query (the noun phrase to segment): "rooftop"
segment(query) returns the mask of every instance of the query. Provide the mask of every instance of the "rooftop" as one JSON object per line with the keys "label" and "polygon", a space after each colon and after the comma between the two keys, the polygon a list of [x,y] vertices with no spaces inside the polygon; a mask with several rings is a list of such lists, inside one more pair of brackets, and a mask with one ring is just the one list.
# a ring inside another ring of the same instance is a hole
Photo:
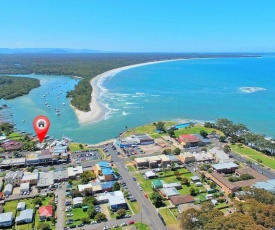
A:
{"label": "rooftop", "polygon": [[39,207],[39,216],[48,217],[52,217],[53,215],[53,207],[50,205],[46,206]]}
{"label": "rooftop", "polygon": [[179,205],[182,204],[195,202],[195,200],[192,196],[188,194],[189,195],[179,195],[173,196],[170,198],[171,202],[175,205]]}
{"label": "rooftop", "polygon": [[0,223],[7,222],[12,220],[12,217],[13,213],[11,212],[7,212],[5,213],[1,213],[0,216]]}
{"label": "rooftop", "polygon": [[229,162],[225,163],[213,164],[212,167],[216,170],[228,169],[232,168],[236,168],[240,167],[236,164],[232,162]]}
{"label": "rooftop", "polygon": [[180,194],[176,188],[172,187],[170,188],[164,188],[160,189],[161,193],[166,196],[168,197],[177,195],[181,195]]}
{"label": "rooftop", "polygon": [[110,168],[111,166],[106,162],[98,162],[98,166],[101,168]]}
{"label": "rooftop", "polygon": [[24,220],[27,219],[32,219],[33,217],[33,209],[27,209],[22,211],[21,210],[19,217],[18,215],[15,220],[16,222],[20,221],[19,222]]}
{"label": "rooftop", "polygon": [[78,175],[83,173],[83,169],[82,166],[79,166],[75,167],[71,167],[67,168],[68,172],[68,175],[69,177]]}
{"label": "rooftop", "polygon": [[47,172],[40,172],[39,175],[39,179],[37,185],[39,187],[45,187],[51,185],[53,185],[54,184],[53,173],[54,172],[51,171]]}
{"label": "rooftop", "polygon": [[29,173],[25,172],[23,177],[22,178],[23,182],[25,180],[38,180],[39,176],[39,173]]}
{"label": "rooftop", "polygon": [[20,170],[13,172],[14,171],[10,171],[6,174],[5,179],[6,180],[18,178],[22,179],[20,178],[22,178],[24,173],[22,172],[24,171],[19,171]]}
{"label": "rooftop", "polygon": [[110,206],[115,205],[122,204],[126,203],[126,202],[123,195],[117,195],[119,196],[114,195],[116,196],[110,196],[109,199],[109,204]]}
{"label": "rooftop", "polygon": [[109,175],[113,174],[113,170],[110,168],[103,168],[102,171],[103,175]]}

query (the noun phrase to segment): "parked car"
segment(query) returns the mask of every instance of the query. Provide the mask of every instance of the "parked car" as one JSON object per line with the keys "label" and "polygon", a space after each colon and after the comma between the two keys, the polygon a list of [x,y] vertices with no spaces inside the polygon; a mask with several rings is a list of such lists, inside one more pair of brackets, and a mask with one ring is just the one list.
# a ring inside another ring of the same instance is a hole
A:
{"label": "parked car", "polygon": [[82,223],[77,225],[78,227],[82,227],[86,224]]}
{"label": "parked car", "polygon": [[131,225],[135,223],[133,220],[132,220],[128,222],[128,225]]}
{"label": "parked car", "polygon": [[137,178],[133,177],[133,180],[136,181],[136,179]]}
{"label": "parked car", "polygon": [[70,229],[76,228],[76,225],[72,225],[71,224]]}
{"label": "parked car", "polygon": [[68,217],[74,216],[72,215],[74,214],[70,213],[65,215]]}
{"label": "parked car", "polygon": [[95,224],[99,223],[95,220],[91,222],[92,225]]}
{"label": "parked car", "polygon": [[120,226],[122,227],[128,225],[126,223],[122,223]]}
{"label": "parked car", "polygon": [[125,214],[124,217],[126,218],[130,218],[132,216],[128,214]]}

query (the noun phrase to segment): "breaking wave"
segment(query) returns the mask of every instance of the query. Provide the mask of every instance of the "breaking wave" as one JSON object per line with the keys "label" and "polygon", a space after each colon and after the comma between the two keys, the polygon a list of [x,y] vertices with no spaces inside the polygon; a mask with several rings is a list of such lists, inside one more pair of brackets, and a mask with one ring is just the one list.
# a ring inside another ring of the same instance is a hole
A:
{"label": "breaking wave", "polygon": [[239,90],[244,93],[254,93],[260,91],[264,91],[267,89],[260,87],[240,87]]}

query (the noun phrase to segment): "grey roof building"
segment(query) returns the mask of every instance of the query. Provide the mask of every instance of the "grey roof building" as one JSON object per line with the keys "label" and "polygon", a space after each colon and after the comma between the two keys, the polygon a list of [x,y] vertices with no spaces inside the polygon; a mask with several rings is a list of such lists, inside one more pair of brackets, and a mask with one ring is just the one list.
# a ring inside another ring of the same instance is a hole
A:
{"label": "grey roof building", "polygon": [[48,172],[40,172],[39,175],[39,179],[37,185],[37,187],[44,188],[54,184],[54,176],[52,171]]}
{"label": "grey roof building", "polygon": [[68,170],[66,169],[67,170],[55,171],[53,174],[54,178],[54,182],[64,181],[69,179]]}
{"label": "grey roof building", "polygon": [[20,192],[29,192],[30,190],[30,184],[28,183],[22,183],[20,186]]}
{"label": "grey roof building", "polygon": [[15,222],[18,223],[31,223],[33,220],[33,209],[28,209],[21,211],[19,216],[17,218],[16,216]]}
{"label": "grey roof building", "polygon": [[13,190],[13,185],[11,184],[7,184],[4,189],[3,191],[4,195],[11,195]]}
{"label": "grey roof building", "polygon": [[25,202],[19,202],[17,206],[17,210],[21,211],[25,209],[26,207],[26,206]]}
{"label": "grey roof building", "polygon": [[13,213],[11,212],[6,212],[8,213],[4,213],[0,214],[0,227],[7,227],[12,225],[13,218],[12,217]]}
{"label": "grey roof building", "polygon": [[22,172],[24,171],[19,171],[19,170],[14,172],[12,171],[8,172],[5,177],[5,182],[8,184],[12,184],[14,186],[19,186],[19,185],[24,173]]}

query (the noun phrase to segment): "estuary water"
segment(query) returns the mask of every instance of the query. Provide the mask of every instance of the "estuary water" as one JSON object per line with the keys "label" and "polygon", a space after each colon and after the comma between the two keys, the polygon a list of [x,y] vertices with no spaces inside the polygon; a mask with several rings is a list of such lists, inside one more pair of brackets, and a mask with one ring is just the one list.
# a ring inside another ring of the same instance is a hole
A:
{"label": "estuary water", "polygon": [[[49,134],[59,139],[64,135],[79,142],[94,143],[115,137],[121,132],[125,130],[125,125],[129,128],[156,121],[165,120],[183,120],[188,119],[206,121],[213,121],[219,118],[227,118],[235,122],[247,125],[252,131],[270,136],[275,138],[275,57],[267,56],[261,58],[233,58],[199,59],[175,61],[142,66],[122,71],[98,81],[98,85],[101,90],[99,99],[106,107],[107,112],[100,122],[80,125],[73,110],[69,105],[69,101],[65,96],[66,91],[71,90],[79,79],[62,76],[51,76],[27,75],[41,80],[41,87],[33,90],[27,95],[7,101],[1,100],[0,104],[5,103],[12,107],[17,128],[29,132],[33,132],[32,123],[34,117],[41,114],[49,117],[51,121]],[[56,115],[55,108],[59,108],[61,115]],[[47,102],[51,107],[50,109],[45,105],[44,94]]]}

